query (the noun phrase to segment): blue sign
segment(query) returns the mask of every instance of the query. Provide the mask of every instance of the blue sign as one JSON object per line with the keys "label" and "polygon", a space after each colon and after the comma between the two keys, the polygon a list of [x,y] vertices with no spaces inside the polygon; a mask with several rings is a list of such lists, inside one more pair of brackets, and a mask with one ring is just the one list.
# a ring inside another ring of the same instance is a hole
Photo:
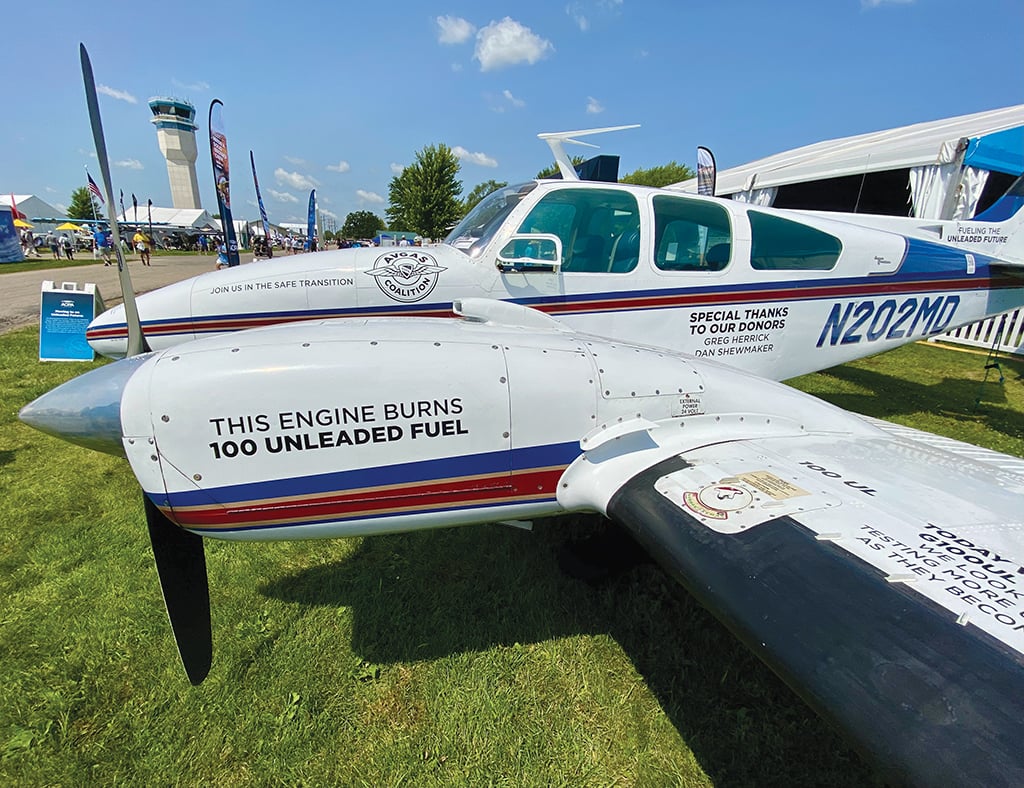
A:
{"label": "blue sign", "polygon": [[5,208],[0,211],[0,263],[19,262],[24,259],[18,232],[13,223],[13,215],[10,209]]}
{"label": "blue sign", "polygon": [[43,281],[41,299],[39,357],[41,361],[93,361],[94,353],[86,340],[86,331],[95,314],[97,293],[93,284],[86,284],[80,291],[74,283],[64,283],[58,288],[50,281]]}

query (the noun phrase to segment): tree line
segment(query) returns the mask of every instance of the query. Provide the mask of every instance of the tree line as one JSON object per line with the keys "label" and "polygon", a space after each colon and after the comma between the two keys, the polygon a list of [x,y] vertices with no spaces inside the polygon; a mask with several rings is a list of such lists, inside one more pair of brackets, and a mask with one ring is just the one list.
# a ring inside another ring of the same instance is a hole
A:
{"label": "tree line", "polygon": [[[486,196],[508,184],[504,181],[488,180],[476,185],[462,198],[462,182],[458,177],[462,166],[450,147],[442,143],[428,146],[416,153],[414,162],[392,178],[389,187],[389,203],[385,211],[386,220],[371,211],[362,210],[349,213],[340,232],[332,235],[344,238],[371,238],[384,230],[412,232],[430,239],[440,239]],[[623,183],[656,187],[662,187],[695,177],[691,168],[673,161],[665,165],[635,170],[618,179]],[[87,187],[81,187],[73,191],[67,214],[72,219],[93,219],[93,205]],[[558,177],[558,166],[553,163],[536,174],[537,179]],[[573,157],[573,165],[583,163],[583,157]]]}

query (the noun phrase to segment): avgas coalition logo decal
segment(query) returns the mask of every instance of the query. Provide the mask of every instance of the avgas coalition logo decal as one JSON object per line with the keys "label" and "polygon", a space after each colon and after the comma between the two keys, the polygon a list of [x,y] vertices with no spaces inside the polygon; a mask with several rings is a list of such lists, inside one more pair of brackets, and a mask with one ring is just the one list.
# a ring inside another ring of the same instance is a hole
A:
{"label": "avgas coalition logo decal", "polygon": [[430,254],[414,249],[396,249],[378,257],[373,268],[365,272],[374,277],[377,285],[385,295],[394,300],[409,303],[420,301],[431,293],[438,281],[440,272],[447,269],[438,265],[436,261]]}

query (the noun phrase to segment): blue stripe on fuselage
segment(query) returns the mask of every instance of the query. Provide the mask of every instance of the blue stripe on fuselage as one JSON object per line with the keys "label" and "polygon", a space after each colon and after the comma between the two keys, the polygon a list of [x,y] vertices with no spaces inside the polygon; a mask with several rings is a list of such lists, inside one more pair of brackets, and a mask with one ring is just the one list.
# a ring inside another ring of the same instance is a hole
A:
{"label": "blue stripe on fuselage", "polygon": [[466,477],[571,464],[582,452],[578,442],[563,443],[451,457],[306,476],[224,486],[211,489],[174,492],[166,496],[172,507],[207,506],[212,499],[224,504],[328,493],[336,491],[369,488],[379,486],[450,480]]}

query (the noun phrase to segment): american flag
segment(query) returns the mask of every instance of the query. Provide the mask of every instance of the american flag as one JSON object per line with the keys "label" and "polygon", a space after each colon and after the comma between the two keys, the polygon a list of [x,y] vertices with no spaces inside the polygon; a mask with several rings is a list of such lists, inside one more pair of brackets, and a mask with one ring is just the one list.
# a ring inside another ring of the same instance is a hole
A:
{"label": "american flag", "polygon": [[90,192],[98,198],[102,205],[106,203],[103,198],[99,188],[95,182],[91,177],[91,176],[87,171],[88,184],[88,188]]}

